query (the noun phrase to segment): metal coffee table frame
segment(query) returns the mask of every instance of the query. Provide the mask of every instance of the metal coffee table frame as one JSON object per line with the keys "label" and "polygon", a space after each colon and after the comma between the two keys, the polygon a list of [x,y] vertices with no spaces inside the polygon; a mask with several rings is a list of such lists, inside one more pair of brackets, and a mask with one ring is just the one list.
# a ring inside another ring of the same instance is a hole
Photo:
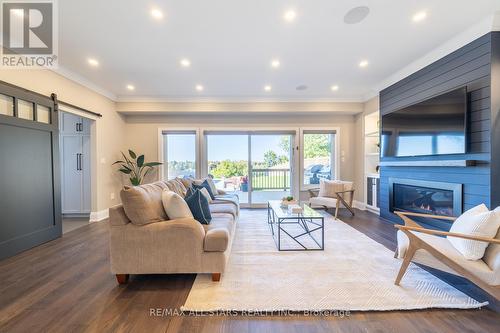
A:
{"label": "metal coffee table frame", "polygon": [[[271,230],[272,236],[279,251],[319,251],[324,250],[324,217],[319,214],[314,214],[314,216],[306,214],[279,214],[275,211],[276,207],[276,204],[272,204],[268,201],[268,224]],[[293,224],[299,225],[302,228],[303,232],[297,235],[290,234],[282,225]],[[286,236],[300,246],[300,248],[282,248],[282,236]],[[310,248],[303,244],[302,237],[308,237],[314,241],[318,246],[318,248]],[[318,230],[321,230],[321,241],[320,243],[312,233]],[[313,210],[306,206],[304,210]],[[310,225],[314,226],[311,229]]]}

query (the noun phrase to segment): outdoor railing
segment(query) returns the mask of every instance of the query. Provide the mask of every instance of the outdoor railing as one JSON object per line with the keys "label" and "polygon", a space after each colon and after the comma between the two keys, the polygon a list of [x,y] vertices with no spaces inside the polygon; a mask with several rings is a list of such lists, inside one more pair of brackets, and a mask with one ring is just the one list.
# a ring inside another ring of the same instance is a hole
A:
{"label": "outdoor railing", "polygon": [[252,169],[252,190],[256,191],[261,190],[281,190],[285,191],[290,189],[290,169]]}

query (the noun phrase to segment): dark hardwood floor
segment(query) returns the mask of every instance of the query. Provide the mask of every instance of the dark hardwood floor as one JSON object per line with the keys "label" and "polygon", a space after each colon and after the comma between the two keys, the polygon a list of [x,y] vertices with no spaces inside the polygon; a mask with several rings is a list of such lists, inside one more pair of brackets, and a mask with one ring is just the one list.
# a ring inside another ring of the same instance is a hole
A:
{"label": "dark hardwood floor", "polygon": [[[196,275],[155,275],[133,276],[127,286],[118,286],[114,276],[109,272],[108,222],[90,224],[65,234],[63,238],[45,244],[0,262],[0,332],[209,332],[497,332],[500,326],[500,315],[490,309],[470,310],[432,310],[376,312],[355,312],[346,317],[324,316],[305,316],[299,313],[292,316],[265,316],[261,317],[233,316],[150,316],[150,308],[178,309],[183,305]],[[348,217],[344,211],[340,219],[392,250],[395,248],[395,228],[373,214],[356,210],[356,217]],[[468,291],[472,290],[465,282],[457,279],[451,282],[459,284]]]}

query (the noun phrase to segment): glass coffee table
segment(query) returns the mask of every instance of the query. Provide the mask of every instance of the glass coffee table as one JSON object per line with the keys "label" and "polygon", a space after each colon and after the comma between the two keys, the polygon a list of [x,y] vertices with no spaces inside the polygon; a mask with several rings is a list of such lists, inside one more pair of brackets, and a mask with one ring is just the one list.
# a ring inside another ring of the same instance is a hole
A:
{"label": "glass coffee table", "polygon": [[288,208],[282,208],[279,200],[268,201],[268,223],[274,240],[279,251],[299,251],[324,250],[324,217],[306,204],[301,205],[303,211],[298,214],[289,213]]}

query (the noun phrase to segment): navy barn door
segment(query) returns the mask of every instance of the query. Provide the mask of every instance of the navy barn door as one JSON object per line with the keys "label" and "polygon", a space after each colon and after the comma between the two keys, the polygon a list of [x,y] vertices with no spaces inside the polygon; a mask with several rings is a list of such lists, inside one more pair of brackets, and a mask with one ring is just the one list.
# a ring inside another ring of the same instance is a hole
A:
{"label": "navy barn door", "polygon": [[0,259],[6,258],[33,247],[61,236],[61,220],[58,143],[58,124],[54,101],[50,98],[30,92],[8,84],[0,82],[0,218]]}

